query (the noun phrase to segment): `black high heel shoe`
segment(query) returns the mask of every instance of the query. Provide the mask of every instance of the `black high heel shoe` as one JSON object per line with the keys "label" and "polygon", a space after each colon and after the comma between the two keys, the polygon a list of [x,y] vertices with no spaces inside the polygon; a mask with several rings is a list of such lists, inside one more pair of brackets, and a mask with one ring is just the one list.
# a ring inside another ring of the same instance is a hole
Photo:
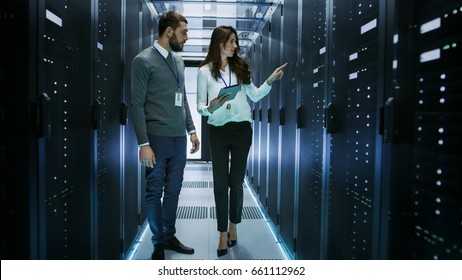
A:
{"label": "black high heel shoe", "polygon": [[228,240],[227,244],[228,242],[228,247],[232,247],[236,245],[237,244],[237,240],[231,240],[230,238],[230,234],[228,231]]}
{"label": "black high heel shoe", "polygon": [[[226,255],[228,252],[228,247],[224,248],[226,249],[222,249],[218,248],[217,251],[217,256],[220,257]],[[220,233],[220,241],[222,237],[222,236],[224,237],[226,237],[223,233],[223,236],[222,233]],[[226,242],[226,246],[228,245],[227,243],[229,242]]]}
{"label": "black high heel shoe", "polygon": [[228,252],[228,248],[224,248],[226,249],[217,249],[217,256],[220,257],[226,255]]}

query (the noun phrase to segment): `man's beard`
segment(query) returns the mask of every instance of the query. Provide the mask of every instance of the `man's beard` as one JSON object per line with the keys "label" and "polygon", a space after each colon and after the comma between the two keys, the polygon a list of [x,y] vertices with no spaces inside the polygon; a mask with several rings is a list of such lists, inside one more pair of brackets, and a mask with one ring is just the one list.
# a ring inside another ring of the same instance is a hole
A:
{"label": "man's beard", "polygon": [[169,44],[172,50],[176,52],[179,52],[183,50],[183,45],[179,43],[175,34],[174,34],[172,38],[169,39]]}

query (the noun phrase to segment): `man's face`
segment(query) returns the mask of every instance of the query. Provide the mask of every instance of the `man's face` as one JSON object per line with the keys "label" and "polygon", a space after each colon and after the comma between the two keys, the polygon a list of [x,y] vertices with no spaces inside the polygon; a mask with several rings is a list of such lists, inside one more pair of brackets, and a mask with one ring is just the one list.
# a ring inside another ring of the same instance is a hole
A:
{"label": "man's face", "polygon": [[188,34],[187,24],[184,22],[180,22],[180,26],[173,32],[173,36],[169,39],[169,43],[172,50],[176,52],[179,52],[183,50],[185,42],[189,39],[188,38],[187,32]]}

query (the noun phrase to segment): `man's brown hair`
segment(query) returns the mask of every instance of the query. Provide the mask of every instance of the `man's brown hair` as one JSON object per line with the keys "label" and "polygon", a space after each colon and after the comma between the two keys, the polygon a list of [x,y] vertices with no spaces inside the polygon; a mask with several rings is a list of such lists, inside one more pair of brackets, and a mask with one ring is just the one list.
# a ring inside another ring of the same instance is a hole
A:
{"label": "man's brown hair", "polygon": [[180,22],[185,22],[186,24],[188,23],[184,16],[178,13],[173,11],[169,11],[161,15],[159,21],[159,36],[163,36],[162,35],[168,27],[170,27],[174,30],[180,26]]}

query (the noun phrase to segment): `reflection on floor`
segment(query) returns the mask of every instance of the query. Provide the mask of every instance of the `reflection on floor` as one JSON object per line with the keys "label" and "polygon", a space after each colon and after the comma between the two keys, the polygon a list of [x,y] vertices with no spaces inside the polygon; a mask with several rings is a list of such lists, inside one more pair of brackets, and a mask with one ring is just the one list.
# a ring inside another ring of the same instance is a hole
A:
{"label": "reflection on floor", "polygon": [[[218,258],[216,250],[218,245],[218,233],[216,227],[215,208],[213,194],[211,163],[189,162],[185,170],[184,183],[180,197],[177,215],[177,237],[182,243],[195,249],[195,253],[191,255],[185,255],[170,251],[165,252],[166,259],[195,259],[199,260],[230,259],[284,260],[288,258],[273,232],[271,222],[267,219],[254,198],[251,189],[244,184],[244,209],[242,222],[237,226],[238,238],[237,245],[229,249],[226,255]],[[151,233],[149,229],[145,227],[143,232],[128,255],[128,259],[150,259],[153,248],[150,241]]]}

